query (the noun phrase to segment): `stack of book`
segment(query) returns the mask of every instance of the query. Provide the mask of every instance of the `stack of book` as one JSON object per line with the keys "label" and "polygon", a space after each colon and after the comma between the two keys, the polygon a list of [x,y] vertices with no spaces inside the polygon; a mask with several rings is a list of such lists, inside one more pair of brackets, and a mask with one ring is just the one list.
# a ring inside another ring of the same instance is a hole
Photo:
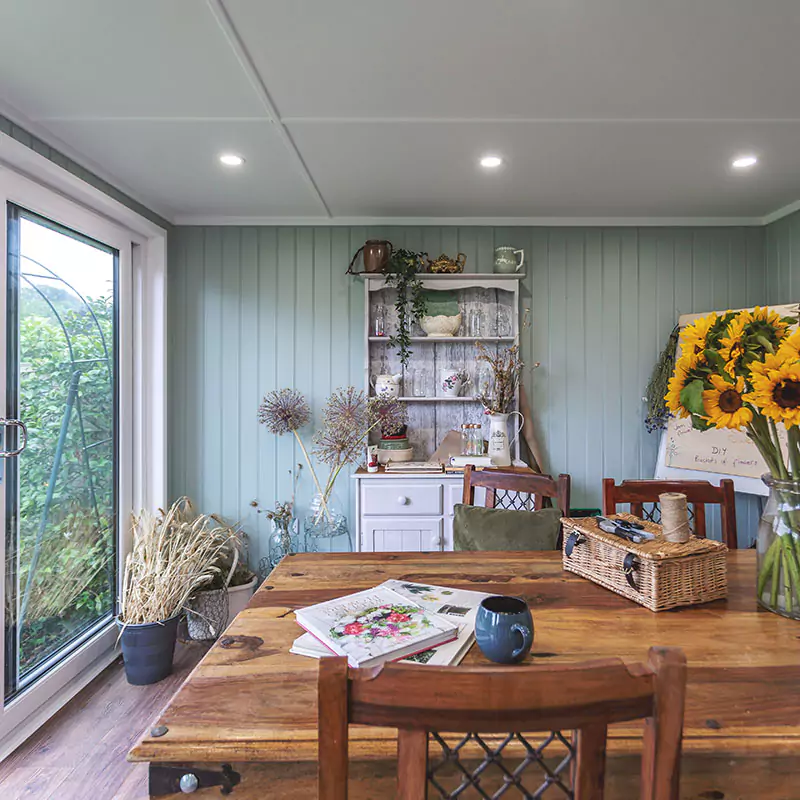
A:
{"label": "stack of book", "polygon": [[297,621],[307,632],[294,641],[290,653],[317,658],[333,655],[346,656],[351,667],[372,667],[387,661],[401,660],[407,663],[428,664],[442,666],[459,664],[474,641],[474,626],[478,607],[487,594],[465,590],[393,580],[388,580],[374,588],[295,611]]}

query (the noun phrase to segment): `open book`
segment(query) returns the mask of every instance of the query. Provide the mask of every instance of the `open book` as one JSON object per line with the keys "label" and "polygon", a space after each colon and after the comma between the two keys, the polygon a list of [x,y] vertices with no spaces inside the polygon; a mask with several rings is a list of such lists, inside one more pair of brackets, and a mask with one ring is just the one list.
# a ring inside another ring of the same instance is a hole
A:
{"label": "open book", "polygon": [[298,623],[321,644],[335,654],[346,656],[351,667],[371,667],[387,661],[405,658],[458,637],[458,626],[449,619],[428,610],[420,604],[382,584],[374,588],[297,610],[295,614]]}
{"label": "open book", "polygon": [[[480,602],[489,595],[479,592],[394,580],[388,580],[375,589],[387,588],[431,613],[452,621],[458,627],[457,637],[450,641],[414,654],[402,659],[405,663],[419,663],[439,666],[456,665],[462,660],[474,642],[475,619]],[[294,641],[290,651],[295,654],[318,658],[333,655],[332,651],[311,635],[305,634]]]}

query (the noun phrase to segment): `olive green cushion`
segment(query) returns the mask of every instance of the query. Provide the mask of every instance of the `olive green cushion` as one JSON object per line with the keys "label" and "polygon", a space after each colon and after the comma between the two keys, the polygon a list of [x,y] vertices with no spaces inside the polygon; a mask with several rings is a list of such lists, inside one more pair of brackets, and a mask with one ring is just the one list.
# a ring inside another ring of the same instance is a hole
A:
{"label": "olive green cushion", "polygon": [[557,549],[561,512],[557,509],[545,509],[538,511],[523,511],[488,508],[456,504],[454,508],[454,550],[469,551],[494,550],[507,551],[536,551]]}

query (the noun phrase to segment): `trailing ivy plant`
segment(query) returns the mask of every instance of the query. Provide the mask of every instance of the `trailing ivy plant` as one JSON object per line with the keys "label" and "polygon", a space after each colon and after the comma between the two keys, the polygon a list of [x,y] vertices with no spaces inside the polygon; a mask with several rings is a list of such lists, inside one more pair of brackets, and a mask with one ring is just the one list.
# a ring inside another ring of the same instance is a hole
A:
{"label": "trailing ivy plant", "polygon": [[419,323],[427,310],[422,281],[419,276],[422,254],[404,249],[398,249],[393,251],[385,269],[387,285],[397,290],[397,298],[395,304],[397,315],[397,333],[389,338],[390,345],[398,348],[398,354],[403,367],[407,366],[411,354],[410,329],[413,323]]}

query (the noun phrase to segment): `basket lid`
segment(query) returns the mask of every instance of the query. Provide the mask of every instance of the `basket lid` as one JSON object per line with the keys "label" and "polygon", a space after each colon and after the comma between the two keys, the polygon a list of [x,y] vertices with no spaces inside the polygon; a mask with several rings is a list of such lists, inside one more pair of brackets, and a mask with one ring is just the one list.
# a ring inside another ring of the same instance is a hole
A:
{"label": "basket lid", "polygon": [[608,519],[618,519],[639,522],[645,530],[656,535],[655,539],[639,543],[631,542],[600,529],[596,517],[578,518],[563,517],[561,521],[563,525],[571,530],[577,530],[593,538],[601,539],[605,543],[626,552],[632,552],[644,559],[657,561],[726,552],[728,548],[723,542],[693,536],[685,543],[670,542],[663,538],[661,525],[642,519],[628,513],[608,515]]}

